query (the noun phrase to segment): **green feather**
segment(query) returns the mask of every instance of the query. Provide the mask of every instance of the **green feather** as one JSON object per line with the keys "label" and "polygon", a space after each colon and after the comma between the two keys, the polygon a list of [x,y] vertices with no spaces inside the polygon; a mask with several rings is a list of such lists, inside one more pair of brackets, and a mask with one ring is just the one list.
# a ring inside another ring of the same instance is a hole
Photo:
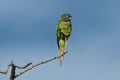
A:
{"label": "green feather", "polygon": [[61,15],[60,19],[57,24],[56,31],[57,40],[58,48],[62,46],[59,45],[59,41],[62,40],[65,42],[65,38],[67,38],[68,39],[71,34],[72,29],[72,25],[71,22],[65,22],[64,20],[65,14]]}
{"label": "green feather", "polygon": [[[70,17],[72,17],[68,14],[65,14],[61,15],[60,19],[57,24],[56,28],[56,32],[57,40],[58,48],[60,51],[60,55],[61,55],[65,52],[65,50],[67,47],[67,41],[70,35],[71,35],[72,27],[71,21]],[[60,57],[60,65],[62,65],[63,57],[63,56]]]}
{"label": "green feather", "polygon": [[59,44],[60,39],[61,40],[65,41],[65,37],[66,38],[68,39],[71,34],[72,28],[71,22],[65,22],[61,20],[63,19],[60,19],[57,24],[57,28],[56,33],[57,39],[58,49],[60,47]]}

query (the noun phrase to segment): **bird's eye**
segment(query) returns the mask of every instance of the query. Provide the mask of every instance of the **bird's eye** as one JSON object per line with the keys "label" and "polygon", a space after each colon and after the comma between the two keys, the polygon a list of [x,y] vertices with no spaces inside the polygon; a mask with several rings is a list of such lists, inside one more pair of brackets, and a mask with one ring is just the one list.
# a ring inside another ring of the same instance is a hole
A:
{"label": "bird's eye", "polygon": [[69,20],[72,20],[72,17],[70,15]]}

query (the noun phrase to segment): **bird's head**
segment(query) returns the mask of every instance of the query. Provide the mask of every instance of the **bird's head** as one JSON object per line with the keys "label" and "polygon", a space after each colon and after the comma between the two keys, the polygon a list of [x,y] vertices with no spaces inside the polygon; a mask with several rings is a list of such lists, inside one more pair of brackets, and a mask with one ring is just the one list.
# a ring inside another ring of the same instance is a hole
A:
{"label": "bird's head", "polygon": [[64,14],[61,15],[61,20],[65,22],[71,22],[72,18],[72,16],[68,13]]}

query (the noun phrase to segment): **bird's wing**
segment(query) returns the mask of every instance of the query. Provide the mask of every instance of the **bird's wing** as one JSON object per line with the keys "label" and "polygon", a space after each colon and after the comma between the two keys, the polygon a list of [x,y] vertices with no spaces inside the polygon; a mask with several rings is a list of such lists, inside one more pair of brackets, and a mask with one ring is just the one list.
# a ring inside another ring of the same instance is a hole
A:
{"label": "bird's wing", "polygon": [[60,34],[59,23],[58,21],[56,28],[56,32],[57,42],[58,48],[59,50],[59,46]]}

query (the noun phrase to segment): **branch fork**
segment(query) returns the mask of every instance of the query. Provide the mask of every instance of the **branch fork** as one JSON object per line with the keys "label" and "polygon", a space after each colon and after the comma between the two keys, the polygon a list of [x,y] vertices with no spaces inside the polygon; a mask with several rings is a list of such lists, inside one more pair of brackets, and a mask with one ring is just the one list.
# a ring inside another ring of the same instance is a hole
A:
{"label": "branch fork", "polygon": [[[40,65],[47,63],[56,59],[59,59],[60,57],[65,55],[68,51],[64,52],[64,54],[50,58],[46,60],[36,63],[37,64],[32,64],[31,62],[26,64],[27,65],[21,66],[19,66],[14,63],[13,62],[12,60],[11,63],[8,64],[4,71],[0,71],[1,74],[7,74],[10,67],[11,67],[11,72],[9,80],[13,80],[18,77],[30,70]],[[15,70],[16,72],[16,68],[21,69],[22,69],[24,70],[16,74]]]}

